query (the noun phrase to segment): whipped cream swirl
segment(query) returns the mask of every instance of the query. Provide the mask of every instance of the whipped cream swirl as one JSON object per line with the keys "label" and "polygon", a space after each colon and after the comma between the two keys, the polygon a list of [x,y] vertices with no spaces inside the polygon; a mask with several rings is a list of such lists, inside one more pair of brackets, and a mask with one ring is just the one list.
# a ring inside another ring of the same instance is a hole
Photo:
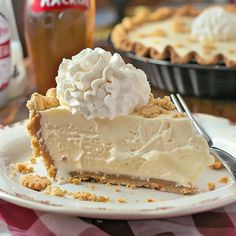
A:
{"label": "whipped cream swirl", "polygon": [[57,96],[61,104],[69,108],[73,113],[78,112],[82,113],[87,119],[98,118],[107,118],[112,119],[117,116],[130,114],[137,108],[147,104],[150,92],[150,87],[145,74],[142,70],[136,68],[130,64],[125,64],[120,55],[116,53],[112,55],[111,53],[99,48],[92,49],[88,48],[82,51],[71,59],[63,59],[62,63],[60,64],[58,74],[56,78],[57,86]]}
{"label": "whipped cream swirl", "polygon": [[231,40],[236,39],[236,29],[235,25],[236,21],[236,14],[230,12],[226,10],[225,9],[224,7],[220,6],[216,6],[208,8],[204,11],[194,20],[192,24],[191,35],[201,41],[212,40],[223,41],[227,41]]}

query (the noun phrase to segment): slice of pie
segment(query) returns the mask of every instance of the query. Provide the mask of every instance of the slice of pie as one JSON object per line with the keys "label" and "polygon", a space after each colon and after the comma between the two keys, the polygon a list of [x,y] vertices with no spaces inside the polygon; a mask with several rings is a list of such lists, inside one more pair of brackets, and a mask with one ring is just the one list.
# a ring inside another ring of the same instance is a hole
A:
{"label": "slice of pie", "polygon": [[107,183],[141,187],[153,188],[168,192],[184,194],[196,192],[196,184],[204,171],[208,166],[214,163],[214,158],[210,155],[207,143],[193,128],[191,121],[184,115],[177,112],[169,97],[155,99],[151,94],[149,85],[146,76],[143,71],[137,69],[130,64],[125,64],[121,57],[117,54],[112,55],[100,48],[84,50],[70,60],[64,59],[60,66],[57,78],[57,88],[48,90],[46,97],[34,92],[27,104],[30,111],[28,127],[35,156],[42,156],[49,175],[57,181],[65,181],[71,176],[102,183]]}
{"label": "slice of pie", "polygon": [[145,56],[161,60],[170,58],[173,63],[178,63],[182,64],[190,61],[194,61],[200,64],[218,64],[223,62],[227,67],[236,67],[236,31],[235,27],[236,17],[236,5],[215,5],[200,11],[192,6],[186,6],[179,8],[174,8],[162,7],[153,12],[143,12],[132,17],[126,17],[120,24],[116,25],[112,32],[112,41],[117,49],[121,49],[125,51],[133,52],[141,56]]}

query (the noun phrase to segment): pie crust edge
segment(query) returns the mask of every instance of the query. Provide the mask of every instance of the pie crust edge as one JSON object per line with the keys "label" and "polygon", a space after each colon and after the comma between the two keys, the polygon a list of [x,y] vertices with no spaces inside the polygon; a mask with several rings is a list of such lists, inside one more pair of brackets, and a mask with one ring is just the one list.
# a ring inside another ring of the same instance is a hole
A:
{"label": "pie crust edge", "polygon": [[[159,21],[170,18],[174,16],[190,16],[195,17],[201,12],[195,7],[191,5],[186,5],[179,8],[162,7],[151,13],[149,12],[144,12],[140,14],[136,15],[132,17],[125,17],[122,22],[114,27],[111,33],[111,40],[116,48],[128,52],[132,52],[139,56],[149,57],[155,59],[160,60],[164,60],[170,58],[171,62],[178,64],[183,64],[187,63],[192,60],[195,60],[198,64],[207,65],[215,65],[223,61],[227,67],[236,67],[236,61],[231,60],[222,54],[217,54],[213,56],[208,60],[200,55],[195,51],[190,51],[184,56],[179,56],[173,46],[169,45],[161,52],[152,47],[148,47],[138,42],[132,42],[127,38],[127,33],[135,27],[144,23],[155,21]],[[229,4],[223,6],[229,11],[236,12],[236,7]]]}

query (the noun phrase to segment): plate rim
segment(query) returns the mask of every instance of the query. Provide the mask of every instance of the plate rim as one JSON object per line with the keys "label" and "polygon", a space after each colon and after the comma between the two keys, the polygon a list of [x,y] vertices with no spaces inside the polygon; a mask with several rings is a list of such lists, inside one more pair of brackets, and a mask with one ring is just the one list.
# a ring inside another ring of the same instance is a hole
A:
{"label": "plate rim", "polygon": [[[121,209],[98,208],[89,207],[89,201],[88,203],[88,207],[78,207],[74,208],[70,206],[58,206],[48,205],[38,202],[34,202],[33,200],[25,199],[16,196],[1,189],[1,184],[0,187],[0,199],[7,201],[20,206],[25,207],[32,210],[50,212],[76,216],[92,218],[109,219],[130,219],[134,220],[141,219],[153,219],[157,218],[162,219],[172,217],[182,216],[201,212],[210,210],[228,205],[232,203],[236,202],[236,198],[233,194],[217,200],[210,202],[206,202],[200,205],[196,204],[190,207],[185,208],[188,204],[184,206],[168,209],[161,209],[164,207],[156,207],[156,204],[154,209],[132,209],[132,213],[129,209],[122,209],[122,212]],[[0,137],[4,132],[8,132],[9,129],[23,128],[26,124],[27,120],[22,120],[24,121],[17,122],[9,126],[5,126],[0,129]],[[210,117],[220,120],[228,121],[230,125],[236,126],[236,125],[226,118],[200,113],[195,116]],[[231,185],[225,186],[230,188]],[[235,194],[236,192],[236,188],[234,188]],[[146,203],[150,205],[151,203]]]}
{"label": "plate rim", "polygon": [[107,219],[126,220],[156,219],[164,219],[168,218],[184,216],[194,214],[211,210],[225,206],[236,202],[235,196],[232,195],[230,198],[224,199],[217,201],[213,204],[205,203],[200,206],[196,205],[190,208],[183,207],[181,208],[174,208],[175,210],[171,209],[163,211],[161,209],[145,210],[146,209],[140,210],[133,210],[130,213],[130,209],[122,209],[122,212],[118,212],[120,211],[115,209],[97,208],[90,208],[82,207],[74,208],[62,206],[50,206],[39,203],[37,203],[27,200],[16,197],[0,191],[0,199],[4,200],[13,204],[33,210],[39,211],[43,211],[52,213],[63,214],[71,216],[75,216],[91,218]]}

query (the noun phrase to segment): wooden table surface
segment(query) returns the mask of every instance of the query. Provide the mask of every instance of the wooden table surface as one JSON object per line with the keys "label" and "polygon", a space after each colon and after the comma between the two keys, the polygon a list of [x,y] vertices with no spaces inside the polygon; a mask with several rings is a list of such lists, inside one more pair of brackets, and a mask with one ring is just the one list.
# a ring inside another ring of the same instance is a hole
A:
{"label": "wooden table surface", "polygon": [[[13,100],[8,102],[0,111],[0,124],[6,125],[28,118],[28,111],[25,105],[28,98],[29,98],[31,93],[35,90],[33,70],[29,58],[25,62],[27,74],[27,89],[23,95]],[[227,118],[236,123],[236,101],[222,100],[214,100],[204,99],[185,97],[187,103],[191,110],[195,113],[203,113],[210,114]],[[167,92],[156,89],[151,89],[155,96],[161,96],[168,95]]]}

